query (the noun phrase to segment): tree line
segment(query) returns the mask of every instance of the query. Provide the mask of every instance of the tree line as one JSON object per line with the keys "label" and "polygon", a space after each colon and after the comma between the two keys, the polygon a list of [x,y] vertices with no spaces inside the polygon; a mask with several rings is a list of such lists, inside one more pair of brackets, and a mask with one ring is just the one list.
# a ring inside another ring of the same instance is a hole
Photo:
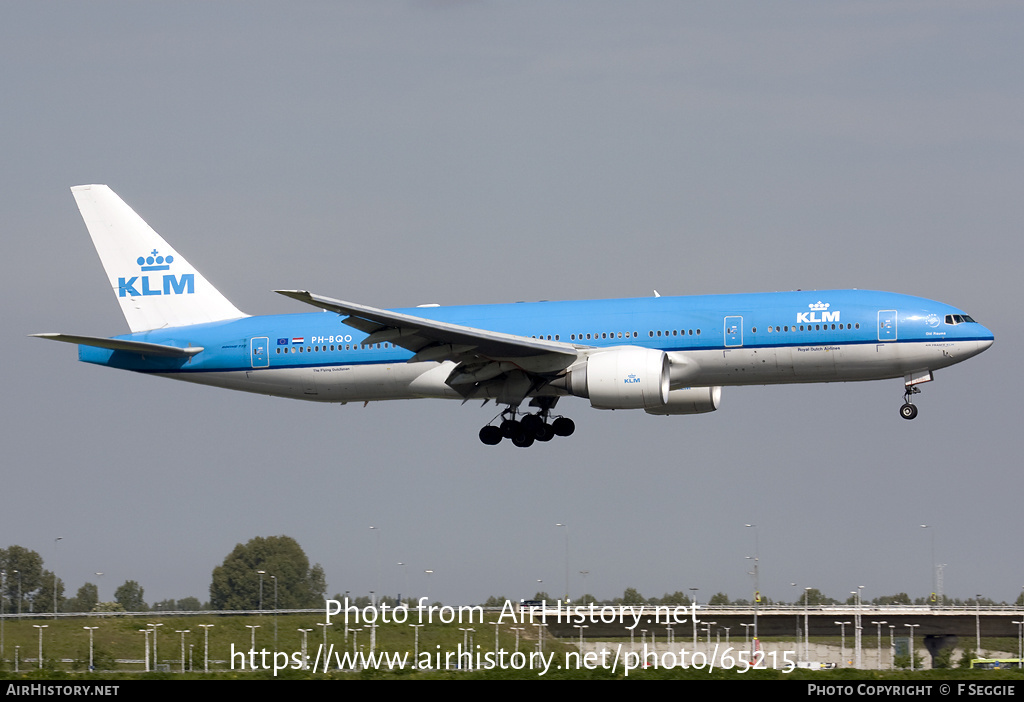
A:
{"label": "tree line", "polygon": [[[287,536],[255,537],[244,544],[239,543],[212,572],[209,599],[204,602],[193,596],[147,603],[143,587],[136,580],[127,580],[115,590],[113,601],[100,602],[97,584],[85,582],[73,597],[65,597],[65,584],[55,573],[44,568],[43,558],[35,551],[16,545],[0,550],[0,603],[5,613],[108,612],[288,609],[323,608],[327,589],[324,571],[320,564],[312,565],[297,540]],[[684,591],[666,593],[659,597],[646,597],[633,587],[625,589],[621,597],[599,600],[590,593],[574,599],[572,604],[627,605],[691,605],[691,595]],[[964,599],[934,596],[913,598],[902,592],[861,601],[866,605],[895,605],[988,606],[1007,605],[984,597]],[[789,604],[815,606],[857,603],[853,594],[843,602],[827,596],[814,587],[794,593],[798,597]],[[718,592],[698,604],[752,606],[753,599],[731,599],[725,592]],[[484,602],[484,606],[501,606],[511,598],[491,596]],[[558,598],[538,591],[532,599],[554,603]],[[361,596],[352,600],[359,607],[370,605],[369,597]],[[398,601],[377,595],[376,602],[395,606]],[[760,604],[787,604],[761,596]],[[1014,604],[1024,606],[1023,591]]]}
{"label": "tree line", "polygon": [[143,587],[136,580],[127,580],[115,590],[113,601],[100,602],[98,585],[91,582],[84,583],[73,597],[65,597],[65,583],[55,573],[44,568],[43,558],[35,551],[16,545],[0,550],[0,605],[5,613],[100,612],[231,610],[319,608],[324,606],[326,583],[323,568],[318,564],[310,566],[309,559],[296,541],[288,536],[255,537],[245,544],[238,544],[212,574],[209,600],[203,602],[193,596],[147,603]]}

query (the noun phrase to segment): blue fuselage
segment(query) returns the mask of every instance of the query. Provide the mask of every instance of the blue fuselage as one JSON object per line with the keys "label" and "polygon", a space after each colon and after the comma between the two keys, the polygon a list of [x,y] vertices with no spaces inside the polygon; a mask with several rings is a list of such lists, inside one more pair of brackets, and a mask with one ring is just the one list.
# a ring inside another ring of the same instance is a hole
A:
{"label": "blue fuselage", "polygon": [[[862,380],[897,377],[948,366],[981,352],[993,343],[994,334],[958,309],[934,300],[876,291],[838,290],[773,293],[408,308],[399,312],[458,325],[571,344],[582,350],[629,346],[661,350],[690,367],[674,381],[697,386]],[[119,338],[182,347],[203,347],[203,351],[190,358],[153,357],[80,345],[80,361],[268,394],[339,402],[410,397],[457,397],[441,382],[413,382],[438,363],[428,362],[407,363],[414,354],[389,342],[364,344],[367,335],[343,323],[344,317],[326,312],[262,316],[125,335]],[[328,371],[358,371],[347,380],[326,380]]]}

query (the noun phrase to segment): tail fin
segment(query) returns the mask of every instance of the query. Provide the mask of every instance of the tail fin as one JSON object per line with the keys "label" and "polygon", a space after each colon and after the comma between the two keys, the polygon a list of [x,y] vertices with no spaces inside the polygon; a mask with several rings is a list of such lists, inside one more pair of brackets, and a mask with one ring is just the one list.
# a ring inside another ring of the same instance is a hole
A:
{"label": "tail fin", "polygon": [[132,332],[241,318],[246,316],[218,291],[106,185],[80,185],[71,189],[125,318]]}

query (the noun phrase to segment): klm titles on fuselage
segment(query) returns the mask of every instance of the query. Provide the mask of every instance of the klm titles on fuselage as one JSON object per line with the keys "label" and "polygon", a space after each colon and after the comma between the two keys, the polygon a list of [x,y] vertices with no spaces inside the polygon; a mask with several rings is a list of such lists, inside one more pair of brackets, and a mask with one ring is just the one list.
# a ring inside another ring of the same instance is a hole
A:
{"label": "klm titles on fuselage", "polygon": [[[181,294],[193,294],[195,290],[194,274],[189,272],[178,277],[171,273],[165,273],[159,278],[155,288],[151,283],[150,275],[134,276],[127,279],[123,277],[118,277],[118,296],[147,296]],[[137,262],[143,272],[169,270],[170,265],[174,260],[173,255],[163,256],[158,255],[158,251],[154,249],[149,256],[138,256]],[[135,285],[141,285],[141,293]],[[141,283],[136,283],[141,279]]]}
{"label": "klm titles on fuselage", "polygon": [[831,323],[840,321],[840,311],[833,312],[824,312],[819,316],[817,312],[803,313],[798,313],[796,322],[805,324],[810,323]]}
{"label": "klm titles on fuselage", "polygon": [[836,323],[840,321],[840,311],[828,312],[829,303],[824,303],[820,301],[808,305],[812,312],[797,313],[797,318],[796,323],[800,324],[821,323]]}

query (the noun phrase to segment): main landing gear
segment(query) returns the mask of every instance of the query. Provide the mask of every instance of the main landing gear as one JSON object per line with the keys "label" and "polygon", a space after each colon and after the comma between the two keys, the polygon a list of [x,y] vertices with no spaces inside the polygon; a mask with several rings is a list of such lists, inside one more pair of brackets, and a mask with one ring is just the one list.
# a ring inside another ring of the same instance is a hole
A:
{"label": "main landing gear", "polygon": [[918,413],[918,408],[911,401],[913,395],[921,392],[919,388],[913,385],[907,386],[904,395],[904,403],[900,409],[900,414],[904,419],[911,420],[917,417]]}
{"label": "main landing gear", "polygon": [[480,441],[487,445],[497,445],[505,438],[509,438],[516,447],[529,447],[536,441],[546,442],[557,436],[570,436],[575,430],[575,423],[567,417],[558,417],[549,422],[550,411],[555,403],[547,398],[539,398],[530,404],[540,407],[540,412],[524,415],[517,420],[518,408],[511,405],[499,415],[502,419],[497,426],[490,424],[482,428],[479,433]]}

